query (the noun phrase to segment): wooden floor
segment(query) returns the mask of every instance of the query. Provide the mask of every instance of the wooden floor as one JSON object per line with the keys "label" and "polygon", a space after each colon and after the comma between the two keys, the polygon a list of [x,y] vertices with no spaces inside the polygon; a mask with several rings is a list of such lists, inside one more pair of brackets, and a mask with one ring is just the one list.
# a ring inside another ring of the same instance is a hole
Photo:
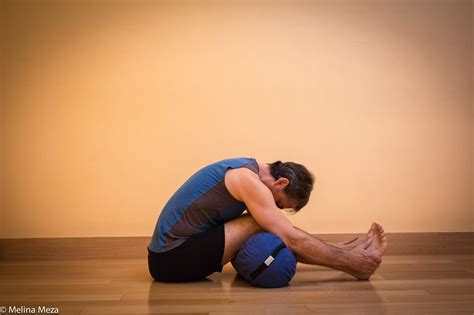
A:
{"label": "wooden floor", "polygon": [[20,261],[0,261],[0,306],[10,307],[33,307],[38,314],[37,306],[57,307],[60,314],[137,314],[160,313],[227,314],[312,314],[474,314],[474,256],[459,255],[411,256],[386,256],[382,265],[370,281],[358,281],[340,272],[317,266],[298,265],[298,271],[289,287],[277,289],[260,289],[252,287],[238,277],[230,265],[225,266],[222,274],[215,274],[205,281],[185,284],[169,284],[153,282],[148,275],[146,261],[137,259],[121,260],[108,259],[104,260]]}

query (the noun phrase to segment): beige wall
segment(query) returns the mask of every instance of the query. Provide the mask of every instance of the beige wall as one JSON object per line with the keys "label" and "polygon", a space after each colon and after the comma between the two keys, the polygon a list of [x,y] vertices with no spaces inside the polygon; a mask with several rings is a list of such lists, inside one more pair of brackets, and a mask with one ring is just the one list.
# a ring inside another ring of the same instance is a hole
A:
{"label": "beige wall", "polygon": [[472,212],[474,212],[474,38],[473,40],[474,34],[474,0],[471,0],[471,52],[470,56],[471,64],[471,131],[472,129],[471,136],[471,177],[471,200],[472,198],[471,221],[474,226]]}
{"label": "beige wall", "polygon": [[374,219],[383,223],[389,232],[474,231],[473,166],[472,7],[470,1],[294,1],[190,2],[32,1],[6,1],[4,76],[4,211],[2,237],[123,236],[150,235],[162,206],[183,181],[205,164],[228,157],[252,156],[262,161],[291,160],[306,164],[319,178],[310,204],[290,220],[312,233],[363,232]]}

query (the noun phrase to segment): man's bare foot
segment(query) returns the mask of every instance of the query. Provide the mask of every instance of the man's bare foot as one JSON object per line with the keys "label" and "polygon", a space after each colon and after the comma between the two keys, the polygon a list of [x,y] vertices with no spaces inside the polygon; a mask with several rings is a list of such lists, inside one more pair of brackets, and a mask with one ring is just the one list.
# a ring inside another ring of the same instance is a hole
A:
{"label": "man's bare foot", "polygon": [[378,224],[374,222],[367,233],[363,235],[350,240],[345,242],[337,243],[336,246],[346,249],[350,250],[362,244],[366,243],[369,238],[371,238],[375,239],[377,234],[376,233],[376,224]]}
{"label": "man's bare foot", "polygon": [[[349,249],[353,256],[353,260],[348,269],[345,271],[360,280],[368,280],[376,270],[381,262],[381,258],[387,249],[388,242],[382,225],[374,222],[366,235],[364,235],[354,240],[345,243],[346,249]],[[363,261],[366,265],[361,264]],[[351,246],[352,248],[346,248]]]}
{"label": "man's bare foot", "polygon": [[380,257],[383,256],[386,250],[388,245],[388,241],[383,228],[382,225],[378,224],[379,223],[375,223],[371,226],[375,226],[374,232],[375,236],[371,236],[373,240],[371,244],[367,249],[368,250],[374,253]]}

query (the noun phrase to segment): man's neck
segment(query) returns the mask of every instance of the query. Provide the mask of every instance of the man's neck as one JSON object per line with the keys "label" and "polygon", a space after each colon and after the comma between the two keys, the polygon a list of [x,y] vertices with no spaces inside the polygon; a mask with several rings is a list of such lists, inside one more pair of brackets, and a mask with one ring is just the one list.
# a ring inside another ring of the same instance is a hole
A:
{"label": "man's neck", "polygon": [[266,184],[270,183],[273,179],[274,180],[270,172],[270,168],[269,164],[259,162],[258,164],[259,168],[258,174],[260,178],[261,181]]}

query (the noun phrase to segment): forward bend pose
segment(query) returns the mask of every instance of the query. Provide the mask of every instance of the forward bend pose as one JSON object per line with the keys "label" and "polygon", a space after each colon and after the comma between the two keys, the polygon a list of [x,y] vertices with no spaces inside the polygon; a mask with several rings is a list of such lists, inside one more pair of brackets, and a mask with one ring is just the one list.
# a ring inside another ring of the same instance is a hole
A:
{"label": "forward bend pose", "polygon": [[283,163],[279,161],[269,164],[259,162],[252,158],[235,158],[217,162],[203,168],[190,177],[171,197],[160,214],[148,249],[148,263],[150,273],[155,280],[167,282],[196,281],[204,278],[215,272],[220,272],[225,264],[232,260],[247,239],[256,233],[267,231],[278,235],[301,263],[320,265],[343,271],[361,280],[369,279],[379,266],[387,245],[387,240],[382,225],[373,223],[367,234],[346,242],[335,244],[322,241],[292,224],[280,209],[292,209],[297,212],[307,204],[313,187],[314,179],[311,173],[301,164],[290,162]]}

